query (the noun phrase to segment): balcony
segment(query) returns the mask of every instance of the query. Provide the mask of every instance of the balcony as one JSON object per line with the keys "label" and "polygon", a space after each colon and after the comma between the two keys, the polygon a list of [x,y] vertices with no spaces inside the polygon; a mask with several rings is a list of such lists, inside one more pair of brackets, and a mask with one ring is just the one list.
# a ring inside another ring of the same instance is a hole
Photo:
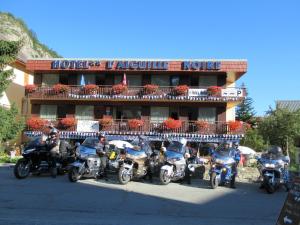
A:
{"label": "balcony", "polygon": [[159,87],[157,86],[153,88],[144,86],[130,86],[123,89],[115,86],[96,86],[95,84],[93,89],[89,89],[84,86],[71,86],[63,85],[63,89],[59,89],[52,87],[39,86],[26,91],[26,96],[31,99],[36,100],[83,100],[106,101],[147,101],[166,102],[164,101],[173,102],[240,102],[245,98],[246,94],[245,90],[242,88],[235,88],[231,87],[227,88],[215,87],[217,86],[209,87],[188,87],[184,85],[173,87]]}
{"label": "balcony", "polygon": [[[83,131],[79,126],[77,121],[73,119],[74,123],[69,124],[67,128],[62,121],[64,119],[57,119],[55,120],[44,120],[43,123],[34,121],[32,124],[43,124],[45,125],[38,128],[32,129],[29,124],[25,133],[30,136],[39,135],[47,128],[46,124],[51,123],[60,130],[63,138],[72,139],[81,138],[98,135],[99,131],[113,136],[117,135],[126,136],[143,135],[155,138],[159,138],[167,136],[172,137],[201,138],[217,138],[222,139],[229,138],[241,138],[248,127],[248,125],[239,121],[222,122],[218,121],[214,122],[202,121],[181,121],[180,127],[171,130],[164,122],[147,121],[143,120],[141,124],[132,126],[132,120],[110,120],[104,124],[100,121],[93,121],[99,125],[99,130],[93,130]],[[86,120],[81,122],[86,124]]]}

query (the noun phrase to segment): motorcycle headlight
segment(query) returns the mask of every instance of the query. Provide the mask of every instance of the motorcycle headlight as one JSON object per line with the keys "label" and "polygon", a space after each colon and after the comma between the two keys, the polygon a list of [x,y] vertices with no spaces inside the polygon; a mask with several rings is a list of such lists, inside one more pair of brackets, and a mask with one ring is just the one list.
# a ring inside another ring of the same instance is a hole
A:
{"label": "motorcycle headlight", "polygon": [[34,149],[28,149],[24,150],[24,154],[28,154],[34,151],[36,149],[32,148]]}
{"label": "motorcycle headlight", "polygon": [[178,162],[177,158],[167,158],[167,160],[166,161],[171,164],[175,163],[177,160]]}
{"label": "motorcycle headlight", "polygon": [[266,163],[265,162],[264,167],[269,168],[275,168],[275,164],[271,163]]}
{"label": "motorcycle headlight", "polygon": [[216,159],[215,162],[218,164],[224,164],[224,161],[220,159]]}

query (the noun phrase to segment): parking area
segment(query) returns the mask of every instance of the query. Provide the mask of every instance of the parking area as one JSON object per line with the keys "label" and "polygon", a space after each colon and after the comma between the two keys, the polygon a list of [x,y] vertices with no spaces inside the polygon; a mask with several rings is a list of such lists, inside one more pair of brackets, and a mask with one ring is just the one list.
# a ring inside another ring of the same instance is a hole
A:
{"label": "parking area", "polygon": [[142,182],[131,182],[125,186],[118,184],[115,177],[110,174],[109,181],[85,179],[77,183],[70,183],[66,176],[60,176],[55,179],[45,175],[37,177],[31,176],[23,180],[17,180],[13,174],[13,167],[3,166],[0,169],[0,224],[48,225],[63,225],[67,224],[78,225],[136,225],[165,224],[180,225],[184,224],[211,225],[241,224],[246,225],[274,225],[286,197],[286,193],[283,189],[271,195],[258,188],[258,184],[246,183],[237,183],[237,189],[231,189],[227,187],[219,187],[212,191],[207,180],[193,180],[191,185],[172,183],[166,186],[160,185],[156,179],[154,183]]}

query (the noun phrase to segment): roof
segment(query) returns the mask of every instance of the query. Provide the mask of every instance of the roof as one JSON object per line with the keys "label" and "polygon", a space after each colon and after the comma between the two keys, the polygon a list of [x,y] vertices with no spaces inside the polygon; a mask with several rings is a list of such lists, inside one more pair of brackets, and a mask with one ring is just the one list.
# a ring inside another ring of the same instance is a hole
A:
{"label": "roof", "polygon": [[293,112],[294,111],[298,111],[296,110],[300,109],[300,100],[280,100],[276,101],[276,108],[284,109],[282,108],[288,109],[288,110]]}

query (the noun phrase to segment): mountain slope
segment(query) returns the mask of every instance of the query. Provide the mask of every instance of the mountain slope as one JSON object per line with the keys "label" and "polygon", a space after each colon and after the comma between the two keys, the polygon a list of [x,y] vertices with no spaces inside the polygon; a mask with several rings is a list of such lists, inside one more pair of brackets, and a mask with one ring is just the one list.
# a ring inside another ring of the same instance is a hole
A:
{"label": "mountain slope", "polygon": [[29,29],[22,19],[16,18],[10,13],[6,13],[0,12],[0,40],[14,41],[23,39],[23,45],[18,56],[22,59],[33,58],[46,58],[61,57],[53,50],[48,47],[44,44],[40,43],[36,35],[33,31]]}

